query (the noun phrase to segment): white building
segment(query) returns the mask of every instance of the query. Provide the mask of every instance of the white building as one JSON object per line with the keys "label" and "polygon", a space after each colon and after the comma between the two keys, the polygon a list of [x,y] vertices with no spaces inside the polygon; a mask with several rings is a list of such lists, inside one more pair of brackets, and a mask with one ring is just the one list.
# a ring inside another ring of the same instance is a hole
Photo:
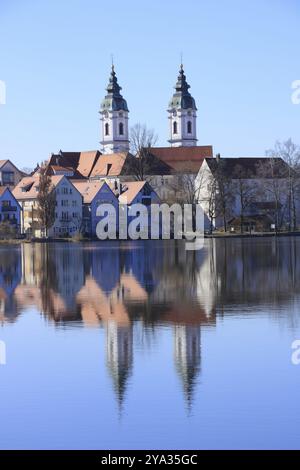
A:
{"label": "white building", "polygon": [[[245,225],[245,230],[270,230],[275,225],[279,228],[288,223],[292,209],[289,199],[289,195],[291,168],[280,158],[258,157],[218,158],[205,158],[195,181],[197,189],[197,198],[203,209],[205,218],[205,228],[219,229],[224,227],[224,220],[231,227]],[[294,194],[296,216],[299,220],[299,186]]]}
{"label": "white building", "polygon": [[[62,176],[52,176],[51,180],[55,194],[56,201],[55,214],[55,220],[53,225],[48,231],[49,236],[57,237],[70,236],[74,235],[80,230],[82,221],[82,195],[66,177]],[[24,177],[12,192],[22,207],[23,211],[21,225],[21,232],[29,235],[38,237],[41,236],[41,230],[39,226],[38,207],[39,177]]]}
{"label": "white building", "polygon": [[191,95],[189,91],[190,86],[187,82],[182,63],[180,69],[175,89],[175,92],[172,97],[168,108],[170,128],[170,137],[169,141],[172,147],[189,146],[197,146],[196,112],[197,110],[194,98]]}
{"label": "white building", "polygon": [[129,112],[126,101],[120,93],[121,88],[118,84],[116,74],[114,70],[114,66],[112,66],[111,74],[107,88],[107,94],[102,102],[100,111],[102,126],[102,141],[100,142],[103,147],[103,153],[108,153],[129,152],[129,147],[128,115]]}

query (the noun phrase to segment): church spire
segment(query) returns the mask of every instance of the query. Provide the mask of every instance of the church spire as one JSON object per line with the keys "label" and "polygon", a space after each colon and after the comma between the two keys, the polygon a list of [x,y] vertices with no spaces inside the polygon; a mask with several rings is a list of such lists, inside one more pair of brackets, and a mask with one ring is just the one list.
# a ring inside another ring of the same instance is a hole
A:
{"label": "church spire", "polygon": [[196,131],[196,113],[197,109],[195,101],[189,91],[190,87],[186,79],[184,71],[183,65],[181,62],[179,73],[175,87],[175,91],[169,103],[169,108],[168,108],[170,124],[170,140],[171,146],[192,146],[197,144]]}
{"label": "church spire", "polygon": [[118,152],[129,151],[128,124],[128,114],[129,112],[126,100],[123,97],[121,93],[121,87],[118,82],[113,61],[112,62],[111,71],[108,84],[106,89],[107,93],[103,101],[102,101],[100,110],[102,125],[102,135],[103,137],[101,143],[103,146],[104,153],[114,153]]}

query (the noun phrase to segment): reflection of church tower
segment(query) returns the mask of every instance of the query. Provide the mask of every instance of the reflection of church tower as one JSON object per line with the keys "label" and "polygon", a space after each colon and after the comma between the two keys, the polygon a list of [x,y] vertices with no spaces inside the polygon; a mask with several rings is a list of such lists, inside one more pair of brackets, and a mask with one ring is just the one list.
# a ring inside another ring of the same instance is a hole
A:
{"label": "reflection of church tower", "polygon": [[127,380],[131,373],[133,362],[133,336],[132,325],[119,325],[114,322],[108,322],[107,327],[107,365],[112,376],[115,390],[117,394],[119,404],[121,407],[124,397]]}
{"label": "reflection of church tower", "polygon": [[186,398],[189,406],[192,401],[192,396],[196,378],[200,370],[201,356],[201,332],[199,326],[193,326],[175,325],[175,362],[178,373],[182,381]]}

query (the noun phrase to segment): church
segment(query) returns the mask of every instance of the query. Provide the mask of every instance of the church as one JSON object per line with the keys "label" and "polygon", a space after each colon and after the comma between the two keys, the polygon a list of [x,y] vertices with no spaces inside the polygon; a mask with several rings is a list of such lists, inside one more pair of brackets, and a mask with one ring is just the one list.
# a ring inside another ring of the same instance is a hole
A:
{"label": "church", "polygon": [[[181,65],[173,94],[169,103],[168,110],[169,131],[168,146],[164,147],[151,146],[140,149],[144,155],[144,159],[133,149],[130,140],[129,109],[127,102],[121,93],[122,89],[118,82],[114,65],[112,65],[109,80],[104,98],[101,103],[99,112],[101,125],[101,146],[99,150],[89,151],[66,152],[61,150],[56,154],[52,154],[47,164],[47,172],[49,176],[62,175],[72,180],[81,179],[86,179],[90,181],[104,180],[121,193],[123,184],[132,181],[148,181],[162,202],[174,202],[183,199],[187,199],[186,195],[182,195],[182,175],[188,175],[192,178],[196,177],[205,158],[211,158],[213,154],[212,146],[197,146],[197,108],[184,72],[183,65]],[[143,171],[141,171],[141,160],[143,160]]]}
{"label": "church", "polygon": [[181,64],[174,92],[169,102],[168,110],[169,132],[168,147],[152,147],[143,150],[144,156],[143,171],[136,170],[139,155],[132,155],[131,151],[129,117],[129,110],[126,99],[121,94],[121,87],[118,82],[114,66],[112,67],[106,94],[100,108],[102,138],[101,142],[101,157],[89,177],[94,178],[109,178],[115,181],[129,181],[133,179],[141,180],[146,179],[150,181],[152,186],[163,202],[174,202],[179,199],[188,199],[187,195],[182,195],[182,183],[181,179],[183,174],[188,174],[190,178],[195,178],[199,171],[204,159],[213,157],[213,146],[197,146],[197,109],[195,101],[189,90],[190,86],[187,81],[182,64]]}
{"label": "church", "polygon": [[[102,102],[100,112],[102,124],[102,139],[101,144],[103,153],[109,153],[128,152],[130,149],[129,126],[129,111],[127,103],[121,93],[121,88],[118,82],[114,67],[113,65],[107,88],[107,94]],[[168,108],[169,130],[169,141],[171,148],[176,147],[193,147],[197,146],[197,109],[195,101],[189,91],[190,86],[187,82],[182,63],[181,64],[177,81],[175,87],[175,92],[170,100]],[[198,148],[201,154],[202,146]]]}

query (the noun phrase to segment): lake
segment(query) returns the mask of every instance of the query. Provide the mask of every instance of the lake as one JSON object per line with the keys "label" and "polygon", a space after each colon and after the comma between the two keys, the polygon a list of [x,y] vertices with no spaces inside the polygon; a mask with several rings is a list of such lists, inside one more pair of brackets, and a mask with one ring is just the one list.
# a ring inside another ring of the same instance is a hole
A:
{"label": "lake", "polygon": [[0,368],[0,449],[179,449],[300,448],[300,366],[292,363],[292,342],[300,338],[300,237],[273,238],[223,239],[205,240],[204,248],[194,252],[186,251],[183,241],[152,241],[0,245],[0,337],[2,356]]}

